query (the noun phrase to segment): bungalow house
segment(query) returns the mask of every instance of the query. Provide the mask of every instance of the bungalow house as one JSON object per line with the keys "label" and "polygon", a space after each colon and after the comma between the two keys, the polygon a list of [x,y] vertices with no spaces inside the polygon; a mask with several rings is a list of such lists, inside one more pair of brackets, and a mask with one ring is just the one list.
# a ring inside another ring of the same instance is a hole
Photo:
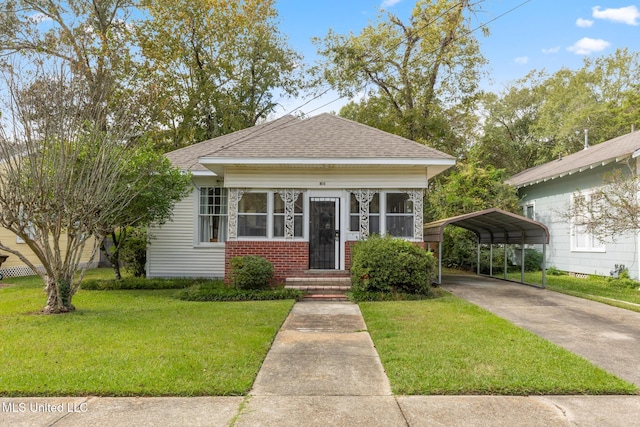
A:
{"label": "bungalow house", "polygon": [[171,152],[166,155],[175,166],[192,173],[193,192],[176,205],[172,221],[150,229],[152,238],[147,257],[147,277],[224,277],[231,257],[251,254],[266,257],[274,266],[279,280],[310,270],[345,271],[349,269],[351,244],[373,233],[393,235],[423,244],[423,196],[430,178],[456,164],[453,157],[410,140],[330,114],[324,114],[305,119],[288,116]]}
{"label": "bungalow house", "polygon": [[506,182],[517,187],[522,200],[524,215],[543,223],[549,228],[551,239],[547,255],[546,264],[568,272],[583,274],[609,275],[616,265],[626,265],[632,278],[640,278],[640,236],[636,232],[615,240],[615,243],[600,241],[563,217],[562,212],[568,210],[575,197],[589,197],[590,192],[604,185],[603,177],[619,168],[625,173],[640,172],[637,159],[640,154],[640,132],[633,132],[584,149],[578,152],[521,172],[509,178]]}

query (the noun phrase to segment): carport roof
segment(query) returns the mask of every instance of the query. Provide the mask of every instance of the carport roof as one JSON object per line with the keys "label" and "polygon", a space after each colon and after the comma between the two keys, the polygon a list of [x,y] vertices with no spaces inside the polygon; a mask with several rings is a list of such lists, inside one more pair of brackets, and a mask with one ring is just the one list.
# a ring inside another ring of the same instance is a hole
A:
{"label": "carport roof", "polygon": [[432,222],[424,225],[424,242],[442,242],[444,228],[448,225],[454,225],[474,232],[478,238],[478,243],[489,244],[499,244],[503,243],[510,244],[549,244],[549,232],[547,227],[543,224],[525,217],[496,208],[494,208]]}

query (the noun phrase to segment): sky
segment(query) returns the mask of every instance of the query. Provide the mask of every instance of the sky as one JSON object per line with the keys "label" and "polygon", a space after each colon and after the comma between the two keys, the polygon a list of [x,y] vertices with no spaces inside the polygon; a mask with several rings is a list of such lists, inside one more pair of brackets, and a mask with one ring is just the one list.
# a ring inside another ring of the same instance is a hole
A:
{"label": "sky", "polygon": [[[485,0],[478,4],[479,10],[472,18],[474,27],[483,24],[490,29],[490,37],[484,37],[478,30],[476,37],[480,43],[482,53],[489,63],[486,69],[489,75],[481,84],[484,89],[499,92],[510,82],[525,76],[531,70],[545,70],[552,73],[563,67],[578,69],[582,67],[584,58],[613,54],[618,48],[627,48],[631,51],[640,51],[640,0]],[[376,22],[381,8],[393,13],[406,22],[417,0],[277,0],[276,5],[279,15],[281,32],[288,37],[289,45],[304,55],[306,63],[313,63],[317,57],[316,48],[311,41],[312,37],[324,37],[330,28],[339,34],[358,33],[368,24]],[[298,110],[310,116],[324,112],[337,111],[349,100],[339,98],[335,92],[330,92],[325,96],[311,102]],[[298,99],[282,101],[282,107],[277,111],[276,116],[291,113],[310,99]]]}

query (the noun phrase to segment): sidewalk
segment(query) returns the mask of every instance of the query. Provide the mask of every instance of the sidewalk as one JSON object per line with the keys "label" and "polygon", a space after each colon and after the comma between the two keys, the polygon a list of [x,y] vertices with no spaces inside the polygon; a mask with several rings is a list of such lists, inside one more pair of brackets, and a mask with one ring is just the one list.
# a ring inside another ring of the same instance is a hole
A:
{"label": "sidewalk", "polygon": [[249,395],[245,397],[143,398],[0,398],[0,426],[101,426],[110,425],[143,427],[148,426],[464,426],[599,426],[640,426],[640,396],[534,396],[526,397],[494,396],[393,396],[388,381],[357,305],[346,302],[298,302],[294,307],[275,339]]}

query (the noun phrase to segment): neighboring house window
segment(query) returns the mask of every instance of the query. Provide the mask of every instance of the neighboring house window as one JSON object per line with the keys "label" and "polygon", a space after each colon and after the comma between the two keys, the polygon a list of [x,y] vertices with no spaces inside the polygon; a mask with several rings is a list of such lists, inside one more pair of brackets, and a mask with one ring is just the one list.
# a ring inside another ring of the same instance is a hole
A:
{"label": "neighboring house window", "polygon": [[238,203],[238,212],[237,227],[239,237],[267,237],[268,203],[266,192],[250,192],[244,194]]}
{"label": "neighboring house window", "polygon": [[[369,204],[369,234],[380,234],[380,194],[376,193]],[[355,194],[351,193],[350,200],[350,231],[356,232],[360,232],[360,205]]]}
{"label": "neighboring house window", "polygon": [[534,205],[532,204],[526,204],[524,208],[524,213],[526,217],[530,219],[535,220],[535,212]]}
{"label": "neighboring house window", "polygon": [[228,200],[227,189],[220,187],[204,187],[200,189],[199,214],[199,242],[223,242],[227,240],[228,208]]}
{"label": "neighboring house window", "polygon": [[410,238],[414,236],[414,215],[413,202],[408,194],[404,193],[386,193],[386,233],[398,237],[408,237]]}
{"label": "neighboring house window", "polygon": [[[285,203],[280,193],[274,192],[273,195],[273,237],[285,237],[286,208]],[[303,237],[303,196],[298,196],[294,202],[293,211],[293,237]]]}
{"label": "neighboring house window", "polygon": [[[574,220],[571,227],[571,250],[574,251],[600,252],[604,252],[606,248],[603,243],[599,241],[596,237],[586,231],[583,226],[577,225]],[[587,205],[592,203],[591,197],[589,194],[573,195],[573,203],[579,201]]]}

